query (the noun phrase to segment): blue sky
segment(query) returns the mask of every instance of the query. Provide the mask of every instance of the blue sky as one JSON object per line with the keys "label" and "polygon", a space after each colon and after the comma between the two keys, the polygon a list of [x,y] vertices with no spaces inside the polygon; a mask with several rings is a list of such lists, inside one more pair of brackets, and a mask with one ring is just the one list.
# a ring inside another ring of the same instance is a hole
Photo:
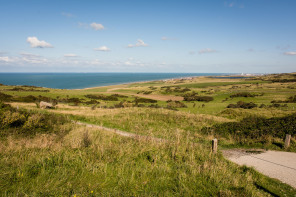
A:
{"label": "blue sky", "polygon": [[228,1],[218,0],[205,1],[201,0],[110,0],[84,1],[26,0],[0,0],[0,72],[186,72],[259,73],[296,72],[296,0],[232,0]]}

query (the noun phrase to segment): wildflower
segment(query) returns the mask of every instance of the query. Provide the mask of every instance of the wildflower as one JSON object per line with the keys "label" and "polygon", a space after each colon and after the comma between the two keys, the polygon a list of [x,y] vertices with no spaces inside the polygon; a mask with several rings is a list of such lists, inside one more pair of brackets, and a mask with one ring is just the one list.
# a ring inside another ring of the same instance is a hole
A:
{"label": "wildflower", "polygon": [[93,193],[93,191],[90,192]]}

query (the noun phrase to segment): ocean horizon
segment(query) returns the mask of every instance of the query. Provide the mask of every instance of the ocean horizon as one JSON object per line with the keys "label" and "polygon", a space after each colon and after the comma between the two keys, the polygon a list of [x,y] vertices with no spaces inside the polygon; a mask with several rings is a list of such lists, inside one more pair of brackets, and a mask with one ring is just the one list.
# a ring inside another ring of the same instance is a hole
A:
{"label": "ocean horizon", "polygon": [[42,87],[50,88],[63,89],[79,89],[95,87],[114,85],[138,82],[169,79],[186,77],[207,76],[215,76],[228,75],[231,73],[0,73],[0,83],[6,85],[26,85]]}

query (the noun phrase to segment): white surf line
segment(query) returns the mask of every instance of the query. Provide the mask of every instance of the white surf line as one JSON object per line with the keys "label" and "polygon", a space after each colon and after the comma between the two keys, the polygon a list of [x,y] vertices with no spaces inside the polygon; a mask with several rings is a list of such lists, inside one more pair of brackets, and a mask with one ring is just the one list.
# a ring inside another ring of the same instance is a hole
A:
{"label": "white surf line", "polygon": [[116,129],[114,129],[102,126],[91,124],[76,121],[72,121],[75,123],[79,125],[83,125],[87,127],[96,128],[111,132],[125,137],[128,137],[136,139],[153,140],[157,141],[158,142],[168,142],[168,140],[160,138],[148,136],[140,135]]}

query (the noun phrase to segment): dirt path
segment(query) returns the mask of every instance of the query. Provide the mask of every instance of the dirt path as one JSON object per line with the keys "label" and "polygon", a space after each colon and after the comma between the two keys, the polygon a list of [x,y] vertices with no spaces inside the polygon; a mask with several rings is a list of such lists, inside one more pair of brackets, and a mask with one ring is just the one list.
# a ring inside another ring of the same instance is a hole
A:
{"label": "dirt path", "polygon": [[245,165],[250,167],[254,167],[258,171],[267,176],[278,179],[283,182],[290,185],[296,189],[296,153],[287,152],[273,151],[266,151],[254,153],[247,152],[244,150],[232,149],[234,150],[226,150],[222,151],[225,157],[232,161],[232,162],[236,163],[240,165]]}

